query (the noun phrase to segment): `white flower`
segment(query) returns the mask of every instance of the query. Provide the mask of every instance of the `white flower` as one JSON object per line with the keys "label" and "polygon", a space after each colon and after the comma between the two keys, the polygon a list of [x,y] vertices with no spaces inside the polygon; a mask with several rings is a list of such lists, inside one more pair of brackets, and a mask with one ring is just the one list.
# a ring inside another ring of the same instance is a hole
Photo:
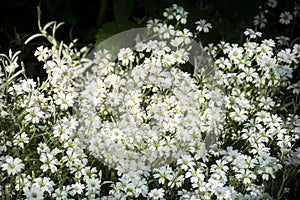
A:
{"label": "white flower", "polygon": [[98,64],[101,69],[102,69],[101,71],[103,74],[104,75],[110,74],[109,73],[114,71],[114,69],[115,63],[113,62],[108,61],[110,60],[103,59],[105,60],[100,60],[102,61],[98,63],[100,64]]}
{"label": "white flower", "polygon": [[33,181],[32,187],[35,187],[44,192],[46,192],[50,194],[53,190],[53,188],[55,184],[49,177],[38,177],[34,179],[33,179],[32,183]]}
{"label": "white flower", "polygon": [[34,90],[36,86],[36,82],[33,81],[33,79],[26,79],[28,80],[23,80],[21,81],[22,85],[22,89],[26,92],[30,92]]}
{"label": "white flower", "polygon": [[190,155],[184,154],[186,155],[182,155],[180,159],[177,159],[177,165],[181,166],[181,169],[186,170],[190,169],[188,168],[192,168],[196,165],[194,161],[193,157],[190,156]]}
{"label": "white flower", "polygon": [[289,37],[283,36],[278,36],[274,38],[278,39],[277,40],[279,45],[283,45],[281,44],[287,45],[289,43],[290,39]]}
{"label": "white flower", "polygon": [[29,188],[29,187],[31,184],[31,176],[25,174],[21,174],[21,175],[16,177],[16,182],[15,180],[16,185],[15,187],[16,191],[20,191],[22,189],[24,191]]}
{"label": "white flower", "polygon": [[43,200],[44,198],[43,194],[43,190],[42,190],[38,187],[31,187],[31,188],[26,190],[25,193],[27,199],[30,200]]}
{"label": "white flower", "polygon": [[41,47],[38,47],[34,54],[37,58],[39,60],[37,61],[41,61],[45,62],[49,57],[50,56],[48,47],[46,47],[44,48],[43,46],[39,46]]}
{"label": "white flower", "polygon": [[176,37],[176,38],[171,40],[171,45],[175,47],[176,47],[180,46],[183,42],[183,38],[181,37]]}
{"label": "white flower", "polygon": [[252,81],[257,79],[259,77],[257,71],[256,73],[255,69],[246,67],[242,70],[244,71],[242,72],[238,75],[240,79],[246,78],[246,82],[252,82]]}
{"label": "white flower", "polygon": [[201,169],[190,168],[188,172],[186,172],[185,177],[186,178],[190,178],[190,181],[192,184],[204,181],[205,176],[203,174]]}
{"label": "white flower", "polygon": [[52,73],[50,72],[54,70],[56,66],[56,62],[52,61],[53,60],[48,60],[48,62],[47,60],[43,66],[44,70],[45,68],[47,73]]}
{"label": "white flower", "polygon": [[108,50],[104,49],[105,50],[100,50],[96,52],[94,52],[95,63],[103,62],[107,62],[111,60],[112,55],[110,54]]}
{"label": "white flower", "polygon": [[249,37],[255,39],[255,38],[263,36],[262,35],[262,33],[261,32],[257,32],[253,30],[248,28],[249,29],[245,29],[247,30],[243,33],[247,36],[249,35]]}
{"label": "white flower", "polygon": [[253,22],[255,26],[257,26],[262,29],[263,28],[265,28],[267,23],[267,19],[264,14],[265,13],[260,13],[260,14],[255,16]]}
{"label": "white flower", "polygon": [[206,20],[202,19],[201,19],[198,21],[194,23],[198,26],[196,26],[196,30],[199,32],[203,31],[205,33],[209,32],[209,29],[213,28],[212,27],[211,23],[206,23]]}
{"label": "white flower", "polygon": [[300,92],[300,84],[298,83],[296,83],[291,85],[286,89],[293,89],[292,93],[293,92],[295,94],[299,94]]}
{"label": "white flower", "polygon": [[162,24],[164,25],[160,28],[159,33],[161,34],[160,36],[164,39],[168,39],[172,36],[176,34],[175,33],[174,26],[165,24]]}
{"label": "white flower", "polygon": [[300,15],[300,11],[299,4],[298,6],[294,6],[294,8],[293,15],[296,17],[294,18],[298,17],[299,19]]}
{"label": "white flower", "polygon": [[144,80],[146,76],[146,72],[145,71],[141,66],[138,66],[134,68],[131,72],[132,76],[134,80],[134,81],[139,82],[137,81],[142,81]]}
{"label": "white flower", "polygon": [[79,163],[80,163],[80,160],[78,159],[79,153],[74,149],[70,147],[69,147],[66,152],[66,155],[62,157],[61,161],[66,162],[66,164],[69,168],[70,167]]}
{"label": "white flower", "polygon": [[91,177],[92,178],[88,178],[86,181],[87,189],[89,191],[98,192],[96,191],[100,190],[101,184],[101,180],[99,178]]}
{"label": "white flower", "polygon": [[14,137],[13,144],[17,146],[21,146],[19,147],[24,148],[24,144],[27,144],[29,142],[29,138],[27,134],[24,132],[20,134],[16,134]]}
{"label": "white flower", "polygon": [[63,141],[67,141],[65,140],[69,139],[72,134],[71,128],[70,130],[67,126],[64,126],[60,124],[59,124],[54,127],[53,135],[54,137],[58,137]]}
{"label": "white flower", "polygon": [[51,173],[55,173],[57,170],[58,160],[53,154],[49,153],[43,153],[42,155],[41,153],[40,160],[43,164],[40,168],[41,168],[43,172],[45,172],[50,169],[51,171]]}
{"label": "white flower", "polygon": [[46,153],[50,152],[50,148],[48,147],[46,143],[41,143],[41,142],[38,144],[37,151],[40,155],[42,153]]}
{"label": "white flower", "polygon": [[84,188],[85,188],[85,185],[81,183],[77,182],[74,184],[72,184],[70,188],[71,188],[70,193],[69,191],[70,195],[71,195],[73,196],[77,194],[81,194],[82,193]]}
{"label": "white flower", "polygon": [[228,55],[229,59],[235,62],[233,63],[235,64],[239,64],[241,59],[242,59],[244,51],[245,50],[241,47],[239,47],[235,45],[234,44],[232,48],[230,48]]}
{"label": "white flower", "polygon": [[252,180],[256,179],[256,175],[251,171],[247,169],[241,169],[235,176],[237,179],[242,180],[242,181],[245,185],[250,184]]}
{"label": "white flower", "polygon": [[166,8],[164,12],[163,11],[163,16],[170,20],[174,19],[174,15],[177,13],[175,13],[173,8]]}
{"label": "white flower", "polygon": [[290,12],[286,11],[286,12],[280,14],[279,18],[280,17],[279,23],[280,22],[281,24],[285,24],[287,25],[291,23],[291,20],[293,20],[293,16]]}
{"label": "white flower", "polygon": [[162,199],[164,198],[164,194],[165,190],[163,188],[159,188],[159,189],[156,188],[154,189],[149,192],[149,197],[152,199],[156,199],[154,200],[158,199]]}
{"label": "white flower", "polygon": [[260,103],[259,102],[259,106],[267,110],[268,110],[274,106],[275,104],[276,103],[272,100],[273,99],[269,97],[265,98],[267,97],[263,97],[259,99]]}
{"label": "white flower", "polygon": [[30,107],[32,108],[28,108],[26,111],[29,113],[25,116],[25,121],[35,123],[39,123],[40,119],[44,116],[44,112],[41,111],[39,107]]}
{"label": "white flower", "polygon": [[267,5],[272,8],[274,8],[278,5],[278,1],[276,0],[268,0]]}
{"label": "white flower", "polygon": [[172,173],[173,173],[172,169],[168,166],[165,166],[158,169],[156,168],[152,171],[156,172],[158,172],[153,175],[154,178],[159,178],[158,183],[164,184],[166,180],[172,180],[173,176]]}
{"label": "white flower", "polygon": [[8,156],[5,160],[4,164],[2,165],[2,169],[3,171],[7,171],[8,175],[15,175],[17,173],[21,172],[21,171],[24,167],[25,165],[23,164],[21,159],[19,158],[14,158],[10,156]]}
{"label": "white flower", "polygon": [[151,20],[147,21],[147,28],[152,29],[155,33],[159,31],[159,30],[162,25],[161,21],[157,19],[153,19],[155,20]]}
{"label": "white flower", "polygon": [[178,31],[176,32],[176,36],[181,37],[183,40],[185,44],[189,44],[190,43],[192,38],[193,38],[193,36],[192,31],[191,33],[188,29],[184,28],[186,29],[183,29],[183,31]]}
{"label": "white flower", "polygon": [[181,11],[180,9],[176,16],[176,20],[179,21],[180,21],[181,24],[186,24],[187,22],[188,12],[187,12],[182,9]]}
{"label": "white flower", "polygon": [[53,97],[57,100],[53,101],[56,103],[54,104],[60,105],[61,109],[65,110],[72,106],[74,102],[73,99],[73,95],[70,93],[59,92],[58,94]]}
{"label": "white flower", "polygon": [[10,64],[5,66],[6,71],[9,73],[13,73],[15,70],[19,65],[18,66],[17,62],[11,62]]}
{"label": "white flower", "polygon": [[65,200],[69,199],[68,196],[68,188],[65,186],[61,187],[63,188],[57,188],[53,194],[52,193],[53,198],[54,196],[56,200]]}
{"label": "white flower", "polygon": [[118,61],[119,59],[122,63],[122,65],[126,66],[130,63],[134,61],[135,57],[134,58],[133,51],[129,48],[123,48],[119,50],[118,57]]}

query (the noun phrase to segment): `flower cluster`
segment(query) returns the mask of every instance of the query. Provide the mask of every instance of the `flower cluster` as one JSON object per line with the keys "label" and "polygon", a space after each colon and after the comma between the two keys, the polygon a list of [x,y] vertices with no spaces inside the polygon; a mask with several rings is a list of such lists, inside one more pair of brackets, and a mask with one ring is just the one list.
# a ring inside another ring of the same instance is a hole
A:
{"label": "flower cluster", "polygon": [[[281,199],[292,189],[288,183],[295,180],[300,168],[300,148],[299,143],[300,127],[299,104],[300,82],[292,77],[299,64],[300,51],[299,44],[284,46],[280,45],[286,37],[280,36],[278,41],[273,38],[266,39],[262,33],[249,28],[244,31],[245,41],[241,45],[222,41],[216,44],[209,44],[204,48],[210,56],[202,57],[197,61],[198,52],[204,54],[198,43],[194,41],[197,36],[208,32],[213,26],[204,19],[195,22],[195,31],[184,28],[188,18],[188,12],[178,5],[173,5],[163,13],[165,20],[154,19],[148,20],[145,39],[140,34],[135,45],[120,47],[116,54],[105,49],[95,52],[92,59],[87,58],[88,48],[76,49],[73,42],[69,45],[57,41],[54,36],[55,31],[62,24],[51,22],[39,28],[41,33],[30,37],[28,42],[38,36],[42,36],[50,42],[51,46],[39,46],[34,54],[47,75],[42,79],[26,78],[24,63],[18,61],[19,53],[0,54],[0,196],[7,199],[198,199]],[[289,13],[283,13],[279,21],[285,24],[299,16],[294,11],[291,18]],[[270,0],[265,4],[271,8],[277,7],[277,0]],[[194,65],[192,70],[186,70],[190,64]],[[49,27],[53,29],[50,35],[48,31]]]}
{"label": "flower cluster", "polygon": [[[205,134],[212,132],[220,132],[221,116],[222,95],[216,91],[210,91],[206,89],[198,89],[196,82],[188,73],[182,71],[174,66],[186,63],[189,56],[188,52],[181,46],[185,46],[184,37],[177,37],[169,43],[177,49],[173,52],[165,41],[159,41],[151,40],[147,42],[140,42],[135,45],[136,51],[133,51],[129,48],[121,48],[117,56],[117,62],[107,59],[99,59],[114,57],[105,50],[96,52],[92,68],[93,74],[88,75],[83,91],[78,95],[80,99],[78,115],[82,126],[80,132],[89,142],[89,149],[97,154],[108,163],[115,162],[125,165],[131,162],[137,162],[136,167],[142,167],[144,161],[140,158],[144,158],[151,163],[158,159],[168,161],[171,153],[176,158],[191,140],[203,141]],[[111,70],[107,70],[108,66],[115,66]],[[181,31],[177,31],[176,35],[180,35]]]}
{"label": "flower cluster", "polygon": [[[54,45],[50,48],[41,45],[35,52],[35,56],[47,73],[46,79],[42,82],[26,77],[24,65],[18,61],[18,52],[14,54],[10,51],[8,55],[1,54],[0,80],[1,84],[0,113],[0,175],[1,179],[0,186],[0,196],[4,199],[64,199],[77,198],[81,195],[91,199],[100,194],[101,175],[97,169],[88,164],[92,161],[84,151],[82,144],[76,135],[76,127],[78,123],[68,110],[74,105],[74,83],[75,72],[80,65],[82,53],[73,48],[62,43],[59,46],[57,41],[48,34],[45,29],[41,29],[44,36],[48,38]],[[50,23],[45,27],[56,27],[56,23]],[[37,36],[33,36],[30,40]]]}

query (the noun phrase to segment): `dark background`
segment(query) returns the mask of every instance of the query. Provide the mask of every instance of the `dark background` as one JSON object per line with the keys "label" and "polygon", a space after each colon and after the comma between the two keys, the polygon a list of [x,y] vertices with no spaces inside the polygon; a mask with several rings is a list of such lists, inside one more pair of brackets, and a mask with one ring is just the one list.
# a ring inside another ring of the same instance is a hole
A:
{"label": "dark background", "polygon": [[[199,19],[203,18],[211,22],[214,28],[208,36],[203,36],[204,43],[207,41],[212,42],[216,42],[221,40],[238,42],[241,38],[241,34],[246,27],[253,27],[252,21],[254,16],[258,14],[259,6],[263,6],[263,1],[257,0],[244,0],[240,1],[236,0],[214,0],[210,1],[192,0],[87,0],[83,1],[75,0],[0,0],[0,52],[7,52],[9,48],[20,48],[29,35],[38,32],[37,21],[37,6],[40,5],[42,12],[42,25],[50,21],[66,22],[65,25],[58,34],[59,39],[67,40],[79,38],[80,43],[84,45],[90,43],[94,44],[102,29],[102,35],[107,35],[112,32],[134,26],[140,26],[146,23],[146,19],[157,17],[162,18],[163,9],[174,3],[183,6],[189,13],[188,21],[190,22],[187,26],[194,30],[194,22]],[[279,1],[279,5],[274,9],[269,9],[274,20],[268,18],[268,28],[261,30],[264,34],[272,36],[280,34],[292,37],[296,37],[295,31],[287,32],[286,27],[277,23],[280,12],[292,9],[296,1],[290,0],[285,1]]]}
{"label": "dark background", "polygon": [[[41,7],[41,22],[42,26],[51,21],[63,22],[66,23],[57,30],[56,37],[59,41],[63,40],[67,44],[73,39],[78,38],[77,46],[81,46],[94,45],[115,34],[128,29],[138,27],[144,26],[149,18],[163,18],[162,14],[165,8],[169,7],[174,3],[184,7],[185,10],[189,12],[188,19],[188,23],[184,26],[191,30],[195,30],[194,23],[200,19],[205,19],[212,24],[213,28],[208,34],[200,34],[198,37],[203,44],[212,43],[216,43],[222,40],[228,42],[243,43],[243,33],[246,27],[255,29],[253,22],[253,17],[258,14],[260,9],[266,8],[266,1],[256,0],[176,0],[66,0],[0,0],[0,53],[7,53],[10,48],[15,52],[21,49],[20,59],[26,64],[28,77],[44,76],[45,74],[33,56],[35,49],[41,45],[47,45],[46,41],[41,39],[36,39],[24,46],[25,40],[31,35],[39,32],[37,22],[37,6]],[[299,18],[295,20],[290,26],[283,25],[278,23],[280,13],[286,11],[292,11],[295,4],[300,5],[300,1],[288,0],[286,1],[278,1],[278,6],[275,8],[269,8],[267,28],[260,30],[263,34],[263,38],[273,38],[279,35],[289,36],[293,39],[299,37]]]}

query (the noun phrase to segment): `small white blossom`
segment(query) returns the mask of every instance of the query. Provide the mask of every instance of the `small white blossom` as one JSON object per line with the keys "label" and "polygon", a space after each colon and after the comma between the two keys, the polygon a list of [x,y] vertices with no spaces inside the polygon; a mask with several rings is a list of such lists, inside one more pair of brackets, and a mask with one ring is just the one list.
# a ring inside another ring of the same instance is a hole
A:
{"label": "small white blossom", "polygon": [[29,143],[29,139],[28,135],[24,132],[20,134],[16,134],[14,137],[13,144],[22,148],[24,148],[24,144],[25,144]]}
{"label": "small white blossom", "polygon": [[37,58],[39,62],[40,61],[41,61],[45,62],[49,57],[50,56],[49,52],[49,48],[47,47],[39,46],[41,47],[38,47],[34,54]]}
{"label": "small white blossom", "polygon": [[162,199],[164,198],[164,194],[165,190],[163,188],[159,188],[159,189],[156,188],[152,190],[149,192],[149,197],[152,199],[157,200]]}
{"label": "small white blossom", "polygon": [[280,18],[279,22],[283,24],[287,24],[286,25],[290,24],[293,19],[293,15],[289,12],[287,11],[285,12],[280,14],[279,18],[280,16]]}
{"label": "small white blossom", "polygon": [[8,156],[5,160],[4,164],[2,164],[2,169],[3,171],[7,171],[8,175],[15,175],[17,173],[21,172],[21,171],[24,167],[25,165],[23,164],[21,159],[19,158],[14,158],[10,156]]}
{"label": "small white blossom", "polygon": [[44,116],[44,112],[41,111],[39,107],[31,107],[33,108],[28,108],[27,110],[28,114],[25,116],[25,120],[28,122],[37,123],[39,123],[41,118]]}
{"label": "small white blossom", "polygon": [[278,1],[276,0],[268,0],[267,3],[268,6],[272,8],[273,8],[277,7],[278,3]]}
{"label": "small white blossom", "polygon": [[132,50],[129,48],[124,48],[120,49],[120,50],[118,54],[118,58],[122,63],[122,65],[126,66],[130,63],[134,61],[134,56]]}
{"label": "small white blossom", "polygon": [[30,200],[43,200],[44,198],[43,192],[44,193],[39,187],[31,187],[31,188],[26,190],[25,193],[27,199]]}
{"label": "small white blossom", "polygon": [[265,28],[267,23],[267,19],[264,14],[265,13],[260,13],[260,14],[255,16],[253,22],[255,26],[257,26],[262,29],[263,28]]}
{"label": "small white blossom", "polygon": [[211,23],[207,23],[206,20],[202,19],[194,23],[198,26],[196,26],[196,30],[199,32],[203,31],[205,33],[209,32],[209,29],[213,28],[212,27]]}

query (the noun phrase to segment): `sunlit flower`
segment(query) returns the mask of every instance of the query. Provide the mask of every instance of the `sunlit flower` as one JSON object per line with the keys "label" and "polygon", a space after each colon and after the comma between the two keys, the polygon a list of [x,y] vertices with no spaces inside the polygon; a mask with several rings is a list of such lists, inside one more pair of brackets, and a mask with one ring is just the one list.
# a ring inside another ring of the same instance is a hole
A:
{"label": "sunlit flower", "polygon": [[163,199],[165,190],[163,188],[159,188],[159,189],[156,188],[152,190],[149,192],[149,197],[152,199]]}
{"label": "sunlit flower", "polygon": [[44,62],[48,59],[50,55],[49,54],[49,49],[50,48],[41,46],[39,47],[38,47],[34,54],[37,58],[39,62],[40,61],[44,61]]}
{"label": "sunlit flower", "polygon": [[72,94],[68,93],[66,94],[62,92],[60,92],[55,96],[53,97],[57,100],[53,101],[56,103],[54,104],[60,105],[61,109],[65,110],[69,107],[73,105],[73,103],[74,103]]}
{"label": "sunlit flower", "polygon": [[124,48],[120,49],[120,50],[118,54],[118,58],[122,63],[122,65],[127,66],[129,63],[134,61],[134,56],[132,50],[129,48]]}
{"label": "sunlit flower", "polygon": [[51,172],[54,173],[57,171],[57,166],[55,165],[58,165],[58,159],[53,156],[55,155],[48,153],[49,154],[42,153],[40,157],[40,161],[44,163],[43,164],[40,168],[41,168],[43,172],[45,172],[50,169]]}
{"label": "sunlit flower", "polygon": [[44,114],[40,109],[39,107],[31,107],[33,108],[28,108],[27,110],[28,114],[25,116],[25,120],[28,122],[37,123],[39,123],[41,118],[42,118]]}
{"label": "sunlit flower", "polygon": [[62,187],[64,188],[57,188],[52,195],[56,200],[65,200],[69,199],[68,196],[68,192],[69,192],[67,187],[65,186]]}
{"label": "sunlit flower", "polygon": [[175,33],[174,26],[165,24],[163,24],[159,31],[161,37],[165,39],[169,39],[171,36],[175,35]]}
{"label": "sunlit flower", "polygon": [[24,132],[20,134],[17,134],[14,136],[14,140],[13,141],[14,145],[18,146],[22,148],[24,148],[24,144],[25,144],[29,143],[29,139],[28,135]]}
{"label": "sunlit flower", "polygon": [[23,164],[21,159],[19,158],[14,158],[10,156],[8,156],[5,160],[4,164],[2,165],[2,169],[3,171],[7,171],[8,175],[15,175],[17,173],[21,172],[21,171],[24,167],[25,165]]}
{"label": "sunlit flower", "polygon": [[32,187],[26,191],[25,194],[27,199],[30,200],[40,200],[44,199],[43,191],[38,187]]}

